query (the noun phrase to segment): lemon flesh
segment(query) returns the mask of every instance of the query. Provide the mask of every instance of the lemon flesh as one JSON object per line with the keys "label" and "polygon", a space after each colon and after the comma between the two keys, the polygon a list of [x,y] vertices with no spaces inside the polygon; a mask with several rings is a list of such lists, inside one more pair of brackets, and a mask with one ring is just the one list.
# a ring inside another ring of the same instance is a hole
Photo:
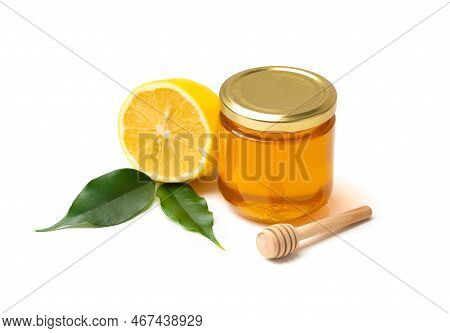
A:
{"label": "lemon flesh", "polygon": [[122,106],[119,118],[119,135],[122,147],[128,159],[135,168],[149,175],[153,180],[163,182],[182,182],[209,175],[213,172],[215,156],[214,149],[215,135],[217,131],[220,108],[219,97],[206,87],[196,82],[185,79],[171,79],[145,83],[133,90]]}

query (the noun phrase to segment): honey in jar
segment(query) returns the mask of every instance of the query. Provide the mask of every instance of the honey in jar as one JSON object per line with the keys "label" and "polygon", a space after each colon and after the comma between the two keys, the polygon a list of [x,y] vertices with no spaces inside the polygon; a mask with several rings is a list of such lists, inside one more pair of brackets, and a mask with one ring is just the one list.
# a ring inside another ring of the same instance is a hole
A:
{"label": "honey in jar", "polygon": [[226,200],[232,204],[240,214],[248,218],[267,223],[276,223],[295,220],[314,211],[324,205],[331,195],[333,179],[333,157],[335,114],[337,94],[333,85],[323,77],[312,72],[296,68],[276,66],[250,69],[233,75],[221,86],[220,95],[222,105],[220,117],[219,140],[219,188]]}

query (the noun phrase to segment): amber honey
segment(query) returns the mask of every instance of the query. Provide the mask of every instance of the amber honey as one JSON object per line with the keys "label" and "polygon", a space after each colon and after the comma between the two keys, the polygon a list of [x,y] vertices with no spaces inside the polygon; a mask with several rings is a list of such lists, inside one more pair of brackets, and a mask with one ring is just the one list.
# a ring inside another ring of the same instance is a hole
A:
{"label": "amber honey", "polygon": [[326,203],[331,194],[333,179],[333,157],[336,93],[333,86],[324,78],[314,73],[294,68],[280,67],[263,67],[238,73],[225,82],[221,89],[222,111],[220,118],[219,141],[219,187],[224,197],[244,216],[261,222],[272,223],[295,220],[319,208]]}

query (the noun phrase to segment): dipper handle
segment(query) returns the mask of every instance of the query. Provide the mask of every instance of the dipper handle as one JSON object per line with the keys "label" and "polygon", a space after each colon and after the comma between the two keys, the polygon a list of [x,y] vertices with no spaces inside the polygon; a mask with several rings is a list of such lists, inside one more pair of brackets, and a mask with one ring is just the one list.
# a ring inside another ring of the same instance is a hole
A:
{"label": "dipper handle", "polygon": [[297,247],[299,241],[312,237],[328,233],[334,233],[340,229],[357,222],[370,218],[372,214],[371,208],[367,206],[363,206],[358,208],[344,212],[335,216],[312,222],[306,225],[296,228],[289,224],[275,224],[265,229],[259,233],[256,240],[258,249],[263,256],[269,259],[274,258],[279,258],[284,257],[292,253]]}
{"label": "dipper handle", "polygon": [[303,240],[312,237],[327,233],[333,233],[340,229],[341,229],[354,223],[356,223],[371,217],[372,211],[370,207],[366,206],[363,206],[358,208],[344,212],[332,217],[327,218],[314,222],[295,228],[298,234],[299,240]]}

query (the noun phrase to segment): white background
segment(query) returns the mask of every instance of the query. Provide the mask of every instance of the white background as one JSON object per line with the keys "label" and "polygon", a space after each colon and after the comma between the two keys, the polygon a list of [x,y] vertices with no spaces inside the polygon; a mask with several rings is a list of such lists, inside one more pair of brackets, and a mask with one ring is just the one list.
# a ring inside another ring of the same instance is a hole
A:
{"label": "white background", "polygon": [[[325,213],[330,214],[369,203],[374,209],[374,219],[340,234],[356,250],[335,236],[310,245],[288,260],[275,262],[265,261],[256,251],[254,237],[263,226],[245,220],[234,214],[213,185],[200,189],[215,216],[215,234],[228,251],[222,252],[204,237],[188,232],[166,218],[157,207],[135,223],[103,229],[76,229],[47,233],[34,233],[33,228],[49,226],[62,217],[81,188],[91,179],[120,167],[129,167],[117,139],[117,114],[127,92],[0,3],[0,261],[0,305],[2,312],[125,227],[130,226],[2,315],[7,316],[111,316],[129,322],[134,314],[203,314],[204,326],[185,330],[206,332],[228,332],[232,330],[287,332],[325,331],[372,332],[398,330],[448,332],[448,314],[432,302],[450,311],[450,209],[449,198],[450,142],[449,85],[450,65],[450,4],[336,83],[338,94],[335,157],[335,189]],[[217,92],[223,80],[236,72],[251,67],[276,64],[300,67],[317,72],[334,81],[439,8],[445,2],[343,1],[229,1],[27,1],[4,0],[11,7],[129,89],[150,80],[182,76],[201,82]],[[136,328],[123,324],[118,328],[84,328],[85,331],[172,331],[166,327]],[[364,253],[425,296],[421,296],[359,252]]]}

